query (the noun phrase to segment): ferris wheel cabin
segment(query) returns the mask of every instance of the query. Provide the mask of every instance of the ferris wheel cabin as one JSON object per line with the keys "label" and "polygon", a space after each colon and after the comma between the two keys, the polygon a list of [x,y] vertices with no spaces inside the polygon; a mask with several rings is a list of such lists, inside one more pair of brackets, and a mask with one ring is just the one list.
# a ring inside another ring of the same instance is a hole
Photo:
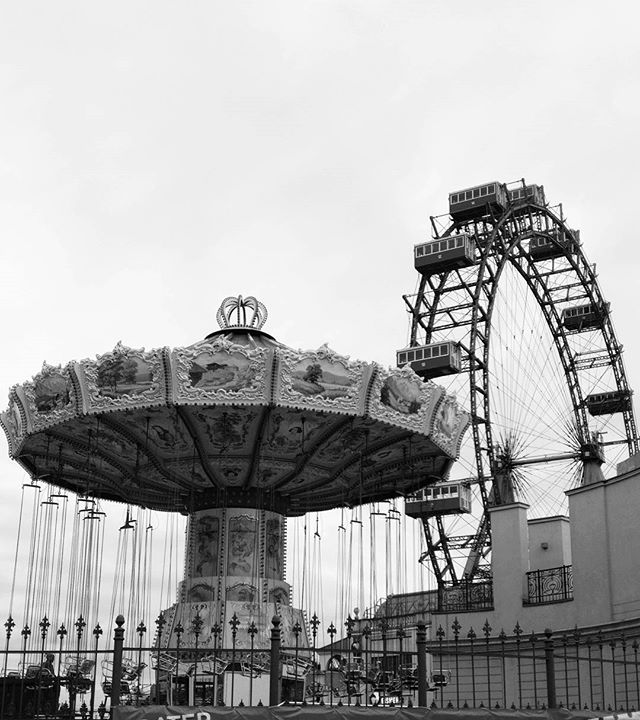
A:
{"label": "ferris wheel cabin", "polygon": [[525,185],[508,191],[508,196],[510,203],[514,206],[529,204],[544,206],[546,202],[543,186],[533,184],[531,185]]}
{"label": "ferris wheel cabin", "polygon": [[531,239],[529,243],[529,254],[535,260],[546,260],[564,256],[568,254],[575,254],[579,248],[580,242],[580,230],[570,230],[568,234],[555,230],[547,233],[536,233]]}
{"label": "ferris wheel cabin", "polygon": [[561,318],[564,327],[569,330],[578,332],[601,327],[604,319],[608,315],[610,304],[605,302],[599,306],[589,303],[583,305],[567,308],[562,311]]}
{"label": "ferris wheel cabin", "polygon": [[454,221],[477,219],[489,214],[501,214],[507,208],[509,200],[506,188],[503,184],[495,182],[485,184],[449,194],[449,212]]}
{"label": "ferris wheel cabin", "polygon": [[414,264],[417,271],[424,275],[447,271],[475,264],[475,245],[471,235],[462,232],[462,234],[445,237],[440,239],[420,244],[414,246]]}
{"label": "ferris wheel cabin", "polygon": [[605,415],[628,411],[632,409],[631,396],[631,392],[627,390],[617,390],[592,394],[586,397],[585,404],[588,412],[593,416]]}
{"label": "ferris wheel cabin", "polygon": [[397,367],[403,367],[409,364],[416,374],[425,379],[429,379],[440,376],[458,373],[461,371],[461,349],[459,344],[451,341],[410,348],[397,351]]}
{"label": "ferris wheel cabin", "polygon": [[430,485],[407,497],[405,503],[405,513],[411,517],[420,518],[439,515],[471,513],[471,490],[468,482],[444,482]]}

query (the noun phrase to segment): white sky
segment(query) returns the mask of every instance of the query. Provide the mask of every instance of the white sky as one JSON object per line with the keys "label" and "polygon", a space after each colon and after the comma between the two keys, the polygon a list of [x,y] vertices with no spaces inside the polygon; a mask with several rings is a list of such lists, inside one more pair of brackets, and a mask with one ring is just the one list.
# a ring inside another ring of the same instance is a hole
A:
{"label": "white sky", "polygon": [[[637,40],[638,6],[633,2],[392,1],[192,2],[20,2],[0,4],[0,300],[3,312],[0,390],[38,373],[43,360],[55,365],[109,351],[118,340],[134,348],[189,345],[214,329],[217,305],[227,295],[256,295],[270,310],[266,330],[293,347],[314,348],[324,343],[350,356],[393,365],[396,349],[407,344],[407,321],[401,294],[413,291],[412,245],[428,236],[428,215],[446,212],[448,192],[485,181],[525,179],[545,186],[548,200],[563,202],[570,226],[580,229],[586,254],[598,267],[601,285],[612,310],[632,386],[640,380],[640,353],[635,296],[639,252],[635,218],[640,124],[640,46]],[[0,567],[10,572],[20,487],[25,475],[0,453]]]}

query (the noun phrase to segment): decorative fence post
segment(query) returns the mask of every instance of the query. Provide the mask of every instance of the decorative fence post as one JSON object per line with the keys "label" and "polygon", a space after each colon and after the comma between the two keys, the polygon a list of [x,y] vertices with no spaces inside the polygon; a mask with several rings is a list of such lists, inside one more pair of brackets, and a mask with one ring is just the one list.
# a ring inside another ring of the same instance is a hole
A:
{"label": "decorative fence post", "polygon": [[255,637],[258,632],[258,628],[252,619],[247,631],[250,637],[250,649],[249,694],[249,706],[253,707],[253,690],[254,668],[255,664],[254,657]]}
{"label": "decorative fence post", "polygon": [[270,682],[269,705],[274,706],[278,705],[280,698],[280,661],[281,639],[281,621],[279,617],[274,615],[272,619],[270,659]]}
{"label": "decorative fence post", "polygon": [[197,705],[197,696],[198,668],[199,640],[204,622],[200,614],[200,610],[198,609],[195,616],[192,621],[191,626],[191,631],[194,637],[194,645],[195,649],[192,681],[193,683],[193,698],[189,698],[189,704]]}
{"label": "decorative fence post", "polygon": [[[337,632],[333,622],[328,626],[327,632],[330,637],[330,645],[333,653],[333,646],[334,638]],[[333,681],[333,676],[331,676],[330,687],[330,706],[333,707],[333,692],[334,688]],[[333,674],[333,667],[331,671]]]}
{"label": "decorative fence post", "polygon": [[28,625],[25,625],[21,632],[23,638],[22,655],[22,664],[21,677],[20,692],[19,711],[18,716],[22,718],[23,712],[23,706],[25,682],[26,662],[26,649],[28,640],[31,634],[31,630]]}
{"label": "decorative fence post", "polygon": [[136,672],[136,680],[137,684],[136,691],[136,706],[139,706],[141,701],[141,685],[142,663],[142,653],[143,637],[147,629],[142,620],[138,625],[136,631],[139,637],[138,658]]}
{"label": "decorative fence post", "polygon": [[388,666],[387,643],[387,632],[389,628],[389,622],[385,616],[380,620],[379,624],[382,642],[382,669],[384,679],[384,683],[382,687],[382,699],[383,705],[386,704],[389,686],[389,681],[390,675]]}
{"label": "decorative fence post", "polygon": [[115,621],[117,626],[114,632],[114,643],[113,666],[112,678],[111,703],[112,708],[120,704],[120,696],[123,652],[124,636],[125,632],[123,626],[125,621],[123,615],[118,615]]}
{"label": "decorative fence post", "polygon": [[98,645],[100,636],[104,633],[98,622],[93,630],[93,635],[95,640],[94,649],[94,662],[92,674],[92,678],[90,702],[90,717],[94,718],[95,696],[95,691],[98,657]]}
{"label": "decorative fence post", "polygon": [[317,691],[316,680],[316,656],[317,636],[318,628],[320,625],[320,621],[315,612],[309,621],[312,628],[313,648],[312,681],[312,704],[316,704],[316,695]]}
{"label": "decorative fence post", "polygon": [[549,709],[555,709],[557,706],[555,680],[554,647],[551,630],[545,629],[545,635],[544,648],[546,673],[547,695],[547,705]]}
{"label": "decorative fence post", "polygon": [[[486,664],[487,674],[487,688],[488,706],[491,710],[491,666],[490,643],[490,635],[493,629],[486,618],[483,628],[483,633],[485,637]],[[534,687],[535,685],[535,657],[534,659]]]}
{"label": "decorative fence post", "polygon": [[62,623],[56,633],[59,638],[59,649],[58,660],[57,675],[60,676],[61,674],[61,668],[63,648],[64,642],[68,632],[63,623]]}
{"label": "decorative fence post", "polygon": [[[39,624],[42,643],[41,642],[40,664],[40,668],[44,667],[44,660],[46,639],[50,625],[50,623],[46,615],[42,619]],[[37,692],[35,709],[35,713],[37,716],[40,712],[41,690],[42,683],[41,681],[37,683]],[[52,662],[50,666],[54,666]]]}
{"label": "decorative fence post", "polygon": [[[3,668],[3,677],[6,677],[7,673],[7,667],[9,648],[10,640],[15,623],[15,622],[10,614],[4,625],[6,629],[6,641]],[[6,684],[6,680],[2,687],[2,695],[0,709],[0,719],[4,718],[5,706]]]}
{"label": "decorative fence post", "polygon": [[416,637],[417,645],[417,662],[418,684],[418,705],[421,707],[427,707],[427,678],[426,637],[426,625],[423,621],[419,621],[417,628],[417,633]]}
{"label": "decorative fence post", "polygon": [[[222,626],[217,622],[212,626],[211,630],[214,640],[214,668],[218,668],[218,651],[223,633]],[[213,675],[213,696],[212,705],[224,705],[219,688],[222,681],[222,674],[216,671]]]}
{"label": "decorative fence post", "polygon": [[[179,671],[181,637],[184,632],[184,628],[179,621],[174,628],[174,632],[176,639],[175,670],[175,675],[176,677]],[[166,704],[169,705],[174,703],[173,689],[173,680],[174,674],[171,670],[171,666],[169,664],[169,671],[167,672],[166,693]],[[214,673],[214,686],[216,676]],[[176,692],[178,687],[176,679]],[[217,651],[214,648],[214,653]]]}
{"label": "decorative fence post", "polygon": [[234,692],[235,678],[237,634],[240,622],[235,611],[229,623],[231,628],[232,642],[232,652],[231,675],[231,689],[230,704],[233,709],[234,706]]}
{"label": "decorative fence post", "polygon": [[[160,657],[161,653],[163,629],[167,622],[163,612],[161,611],[155,621],[157,629],[156,667],[155,672],[155,702],[158,706],[160,703],[160,668],[161,662]],[[168,701],[168,682],[167,685],[167,692],[165,696]],[[166,644],[168,645],[170,641],[170,636]]]}
{"label": "decorative fence post", "polygon": [[[370,640],[373,630],[371,625],[367,624],[363,629],[362,633],[365,643],[365,677],[370,678],[371,666],[371,655]],[[371,702],[371,698],[367,692],[365,699],[365,705],[367,705]]]}
{"label": "decorative fence post", "polygon": [[69,676],[67,687],[69,698],[70,716],[75,718],[76,705],[76,701],[82,685],[81,674],[81,663],[80,656],[84,630],[86,626],[86,622],[81,614],[74,624],[76,631],[76,644],[75,667],[72,675]]}
{"label": "decorative fence post", "polygon": [[404,690],[403,683],[404,679],[403,656],[403,640],[408,636],[402,627],[397,629],[397,636],[399,643],[399,663],[397,673],[399,677],[400,693],[400,705],[404,706]]}
{"label": "decorative fence post", "polygon": [[302,632],[302,628],[299,622],[297,620],[292,629],[294,633],[295,641],[294,679],[294,688],[293,701],[304,701],[305,697],[304,688],[304,677],[302,681],[302,689],[300,693],[300,697],[298,697],[299,679],[298,659],[299,657],[299,645],[300,635]]}

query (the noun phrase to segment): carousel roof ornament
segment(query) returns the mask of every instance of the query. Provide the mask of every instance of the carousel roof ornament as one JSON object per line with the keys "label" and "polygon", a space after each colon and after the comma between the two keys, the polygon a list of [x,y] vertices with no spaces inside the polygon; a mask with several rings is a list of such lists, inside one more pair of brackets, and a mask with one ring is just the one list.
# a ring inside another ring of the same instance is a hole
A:
{"label": "carousel roof ornament", "polygon": [[324,345],[317,350],[296,350],[280,343],[262,330],[268,312],[254,297],[225,298],[216,315],[222,328],[193,345],[181,348],[133,349],[120,344],[104,355],[56,367],[45,365],[33,379],[10,389],[8,410],[0,416],[11,454],[30,475],[75,492],[158,509],[185,511],[215,506],[262,507],[291,515],[384,499],[415,490],[446,477],[469,421],[468,417],[441,387],[421,380],[409,367],[388,370],[377,364],[348,359]]}
{"label": "carousel roof ornament", "polygon": [[[216,318],[221,329],[236,328],[253,328],[261,330],[267,320],[268,314],[267,310],[264,304],[252,296],[245,298],[240,295],[236,297],[228,297],[223,300],[218,310]],[[252,312],[247,322],[247,311]],[[236,321],[232,322],[235,315]]]}

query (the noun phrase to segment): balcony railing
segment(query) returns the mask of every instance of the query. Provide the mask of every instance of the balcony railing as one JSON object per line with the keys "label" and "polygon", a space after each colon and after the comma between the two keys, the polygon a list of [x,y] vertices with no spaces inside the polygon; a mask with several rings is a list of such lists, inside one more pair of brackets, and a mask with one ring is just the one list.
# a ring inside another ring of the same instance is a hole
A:
{"label": "balcony railing", "polygon": [[473,612],[481,610],[493,610],[493,584],[491,580],[469,582],[463,581],[458,584],[444,588],[440,596],[436,612],[456,613],[465,612]]}
{"label": "balcony railing", "polygon": [[573,600],[573,574],[571,564],[552,568],[527,572],[528,599],[525,604],[541,604]]}
{"label": "balcony railing", "polygon": [[431,613],[453,613],[472,612],[484,610],[493,610],[494,605],[492,580],[488,579],[479,581],[462,581],[456,585],[448,584],[440,590],[435,590],[397,595],[390,595],[373,610],[364,613],[365,617],[396,619],[403,618],[407,621],[422,618]]}

